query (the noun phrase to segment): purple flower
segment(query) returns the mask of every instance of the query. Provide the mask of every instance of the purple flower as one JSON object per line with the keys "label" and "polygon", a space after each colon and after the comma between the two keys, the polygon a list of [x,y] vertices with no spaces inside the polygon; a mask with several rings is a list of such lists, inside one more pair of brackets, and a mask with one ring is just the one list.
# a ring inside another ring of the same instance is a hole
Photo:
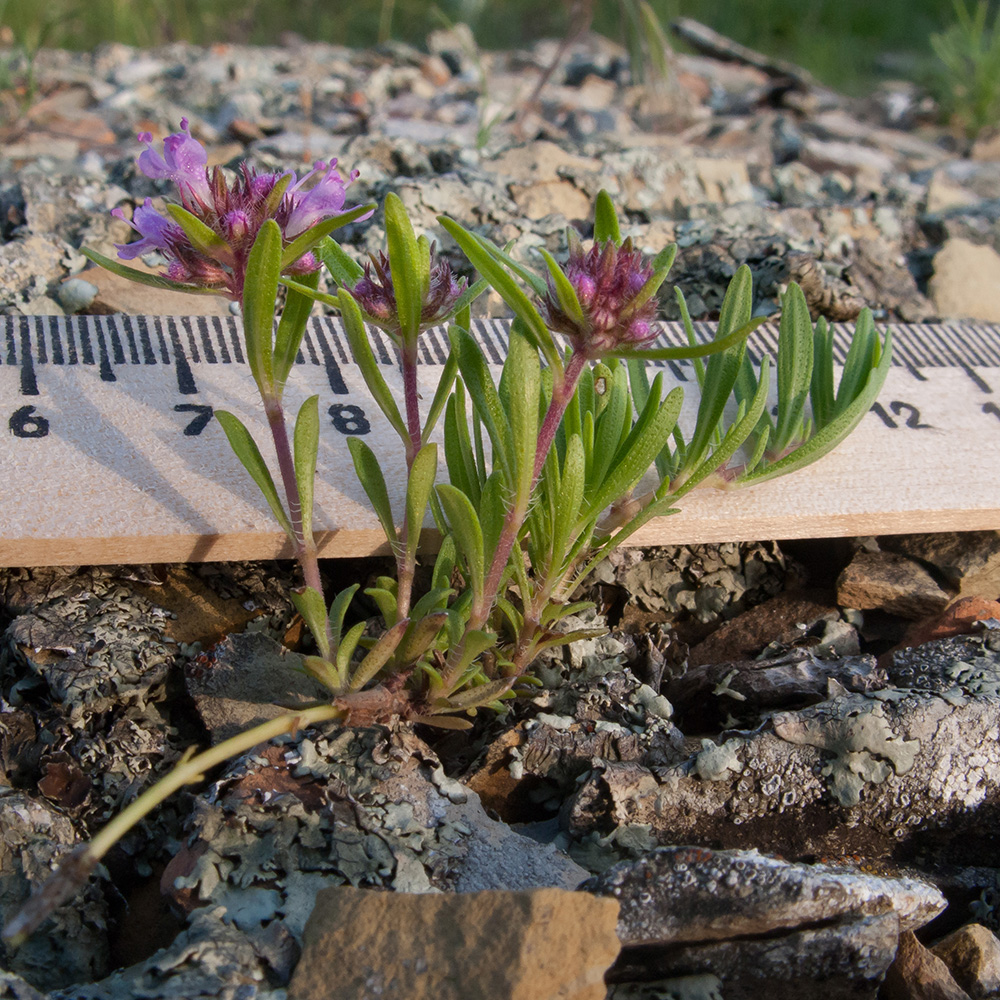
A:
{"label": "purple flower", "polygon": [[[221,239],[212,250],[206,250],[204,240],[195,248],[181,226],[154,210],[149,199],[136,210],[131,225],[143,237],[133,243],[117,247],[120,258],[131,259],[156,249],[168,258],[168,276],[174,280],[223,290],[235,299],[241,298],[249,253],[265,220],[274,219],[281,229],[285,246],[322,220],[339,214],[344,208],[347,185],[357,177],[356,172],[345,182],[332,163],[319,162],[300,180],[292,173],[259,173],[243,163],[233,179],[218,167],[208,171],[206,149],[190,133],[187,119],[181,119],[182,131],[164,139],[162,155],[153,149],[152,135],[143,132],[138,138],[148,148],[138,156],[138,165],[149,178],[170,180],[177,185],[182,205]],[[303,275],[319,270],[320,262],[313,253],[306,253],[285,268],[286,274]],[[291,178],[280,199],[271,197],[285,177]],[[306,185],[319,174],[319,179],[307,189]],[[124,218],[120,210],[114,210],[117,217]]]}
{"label": "purple flower", "polygon": [[[350,291],[361,307],[374,323],[395,337],[401,333],[389,258],[380,250],[377,257],[372,256],[364,269],[364,275]],[[427,328],[443,321],[452,311],[458,299],[467,287],[466,279],[455,280],[448,261],[437,257],[435,245],[431,244],[430,252],[430,283],[422,305],[420,324],[422,328]]]}
{"label": "purple flower", "polygon": [[137,158],[138,166],[149,178],[172,180],[182,192],[186,189],[196,198],[207,203],[211,197],[206,170],[207,153],[204,147],[191,136],[187,117],[181,119],[182,132],[170,135],[164,141],[164,154],[160,155],[152,149],[152,135],[147,132],[138,134],[138,140],[146,145],[147,149]]}
{"label": "purple flower", "polygon": [[130,260],[147,253],[155,251],[169,251],[173,243],[184,237],[180,228],[156,211],[152,206],[151,199],[146,198],[142,206],[136,207],[131,222],[126,218],[121,208],[112,209],[112,215],[127,222],[143,238],[129,244],[116,244],[119,258]]}
{"label": "purple flower", "polygon": [[[328,164],[323,161],[316,162],[312,171],[290,185],[286,193],[290,208],[284,229],[288,238],[294,238],[324,219],[342,212],[346,196],[346,185],[336,168],[337,159]],[[303,185],[315,175],[323,171],[322,178],[309,189],[302,191]],[[356,179],[359,174],[356,170],[350,176],[348,183]]]}
{"label": "purple flower", "polygon": [[582,321],[567,314],[560,305],[553,281],[549,278],[549,289],[540,304],[540,310],[549,328],[566,336],[577,350],[583,351],[588,358],[598,358],[622,346],[632,349],[648,346],[657,336],[650,326],[656,312],[656,299],[652,297],[640,302],[637,296],[653,273],[653,268],[627,239],[620,247],[611,241],[595,245],[586,253],[578,242],[572,243],[565,273],[575,291],[583,313]]}

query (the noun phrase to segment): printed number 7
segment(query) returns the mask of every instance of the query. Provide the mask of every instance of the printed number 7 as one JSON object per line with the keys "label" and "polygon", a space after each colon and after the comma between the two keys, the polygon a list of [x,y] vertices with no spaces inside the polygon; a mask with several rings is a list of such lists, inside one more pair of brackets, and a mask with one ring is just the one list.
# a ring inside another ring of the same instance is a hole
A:
{"label": "printed number 7", "polygon": [[173,407],[175,412],[192,412],[197,414],[185,428],[183,432],[185,436],[199,436],[213,416],[213,409],[210,405],[190,404],[178,404]]}

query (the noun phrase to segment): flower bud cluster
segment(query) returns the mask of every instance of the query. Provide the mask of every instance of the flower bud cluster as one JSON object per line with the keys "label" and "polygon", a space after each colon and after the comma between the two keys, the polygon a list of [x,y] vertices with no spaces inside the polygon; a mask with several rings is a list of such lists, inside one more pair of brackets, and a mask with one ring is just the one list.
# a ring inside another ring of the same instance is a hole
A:
{"label": "flower bud cluster", "polygon": [[[384,252],[380,251],[365,264],[364,275],[350,291],[366,314],[378,325],[390,334],[399,335],[400,325],[389,257]],[[466,279],[455,279],[448,261],[437,256],[433,243],[430,248],[429,284],[421,308],[421,327],[429,327],[444,320],[451,312],[456,302],[466,289],[468,284]]]}
{"label": "flower bud cluster", "polygon": [[569,315],[562,307],[552,277],[548,279],[548,292],[540,301],[541,312],[549,328],[566,336],[576,349],[583,351],[588,358],[597,358],[622,346],[631,349],[648,347],[657,335],[651,325],[656,313],[655,296],[642,300],[639,294],[655,271],[640,251],[634,249],[630,239],[618,246],[610,240],[596,244],[586,252],[577,241],[572,245],[565,273],[575,292],[582,310],[582,320]]}
{"label": "flower bud cluster", "polygon": [[[165,138],[162,155],[154,149],[150,133],[140,133],[138,139],[148,147],[137,159],[138,166],[149,178],[170,181],[177,186],[182,206],[220,238],[212,247],[194,245],[181,226],[155,209],[150,198],[136,209],[129,224],[142,238],[116,247],[120,258],[128,260],[156,250],[168,259],[167,277],[175,281],[221,289],[236,300],[241,296],[249,253],[265,220],[275,219],[287,244],[322,220],[343,212],[347,185],[357,177],[356,171],[346,182],[336,169],[336,161],[320,161],[301,179],[291,172],[260,173],[243,163],[232,179],[219,167],[207,170],[207,150],[191,136],[187,119],[181,119],[181,131]],[[321,263],[310,251],[286,268],[286,273],[301,275],[316,271]],[[288,183],[280,197],[275,196],[279,183]],[[121,209],[115,209],[115,216],[126,219]]]}

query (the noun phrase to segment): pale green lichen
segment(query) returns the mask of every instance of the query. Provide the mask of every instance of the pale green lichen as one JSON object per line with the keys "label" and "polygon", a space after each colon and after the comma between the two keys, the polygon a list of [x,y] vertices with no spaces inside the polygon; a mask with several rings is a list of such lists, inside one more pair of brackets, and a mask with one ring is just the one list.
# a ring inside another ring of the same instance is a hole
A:
{"label": "pale green lichen", "polygon": [[702,749],[694,761],[694,771],[702,780],[709,781],[727,780],[730,776],[741,773],[744,766],[737,755],[736,750],[743,746],[743,741],[738,738],[733,738],[720,746],[708,739],[702,739]]}
{"label": "pale green lichen", "polygon": [[911,769],[922,744],[917,740],[903,740],[895,736],[881,704],[872,705],[868,700],[851,698],[839,706],[837,715],[796,713],[777,715],[774,719],[774,732],[789,743],[813,746],[833,754],[834,758],[823,767],[822,774],[829,779],[829,789],[835,800],[847,808],[860,804],[860,794],[865,783],[879,784],[893,773],[904,774]]}

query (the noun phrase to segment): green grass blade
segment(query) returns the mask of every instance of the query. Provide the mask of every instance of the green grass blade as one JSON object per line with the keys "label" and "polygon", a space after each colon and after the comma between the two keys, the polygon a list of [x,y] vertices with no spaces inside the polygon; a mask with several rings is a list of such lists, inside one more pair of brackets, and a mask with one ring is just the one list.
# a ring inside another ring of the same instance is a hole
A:
{"label": "green grass blade", "polygon": [[782,451],[801,433],[803,417],[812,379],[814,335],[809,309],[800,287],[792,282],[783,296],[777,357],[777,378],[778,412],[775,429],[771,441],[771,448],[778,452]]}

